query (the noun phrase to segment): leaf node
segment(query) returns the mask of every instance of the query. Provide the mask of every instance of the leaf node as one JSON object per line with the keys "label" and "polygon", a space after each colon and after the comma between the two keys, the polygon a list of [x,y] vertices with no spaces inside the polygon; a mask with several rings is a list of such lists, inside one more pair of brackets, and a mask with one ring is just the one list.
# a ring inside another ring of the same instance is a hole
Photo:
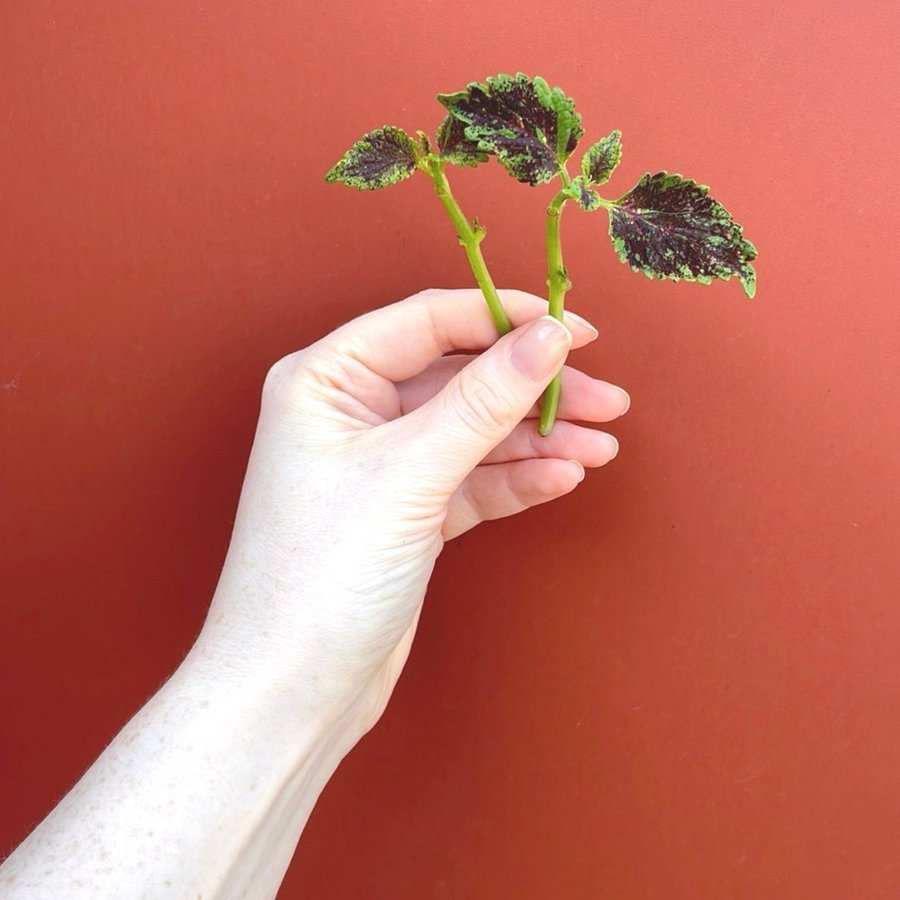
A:
{"label": "leaf node", "polygon": [[571,184],[563,189],[563,193],[570,198],[576,201],[580,208],[589,212],[597,210],[603,203],[602,199],[583,176],[578,176],[572,180]]}

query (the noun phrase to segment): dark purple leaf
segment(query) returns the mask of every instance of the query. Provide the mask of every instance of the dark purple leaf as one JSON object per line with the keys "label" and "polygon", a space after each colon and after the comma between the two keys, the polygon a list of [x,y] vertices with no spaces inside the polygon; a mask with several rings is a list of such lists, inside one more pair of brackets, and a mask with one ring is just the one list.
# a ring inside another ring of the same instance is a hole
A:
{"label": "dark purple leaf", "polygon": [[519,72],[515,77],[504,75],[489,78],[483,83],[471,83],[465,91],[437,97],[453,116],[465,125],[465,135],[483,151],[496,154],[501,163],[518,181],[534,185],[547,182],[559,174],[561,166],[574,150],[583,131],[580,118],[572,101],[558,88],[553,89],[540,77],[531,78]]}
{"label": "dark purple leaf", "polygon": [[751,261],[757,257],[755,246],[743,238],[743,230],[722,205],[708,195],[708,187],[674,174],[659,172],[644,175],[637,185],[610,207],[610,236],[621,261],[652,278],[696,281],[709,284],[714,278],[727,279],[738,276],[748,297],[755,296],[756,276]]}
{"label": "dark purple leaf", "polygon": [[326,175],[326,182],[340,182],[360,190],[374,190],[394,184],[410,176],[416,168],[419,150],[415,141],[401,129],[393,126],[386,126],[363,135],[347,152],[343,157]]}

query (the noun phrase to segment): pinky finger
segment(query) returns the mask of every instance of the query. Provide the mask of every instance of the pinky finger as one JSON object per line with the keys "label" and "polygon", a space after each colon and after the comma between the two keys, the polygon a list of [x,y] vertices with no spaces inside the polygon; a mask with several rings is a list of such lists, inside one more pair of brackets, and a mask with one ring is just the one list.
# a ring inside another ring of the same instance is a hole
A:
{"label": "pinky finger", "polygon": [[578,462],[562,459],[531,459],[492,465],[481,465],[470,474],[451,498],[442,533],[444,540],[450,540],[484,521],[510,516],[536,505],[555,499],[572,491],[584,478],[584,469]]}

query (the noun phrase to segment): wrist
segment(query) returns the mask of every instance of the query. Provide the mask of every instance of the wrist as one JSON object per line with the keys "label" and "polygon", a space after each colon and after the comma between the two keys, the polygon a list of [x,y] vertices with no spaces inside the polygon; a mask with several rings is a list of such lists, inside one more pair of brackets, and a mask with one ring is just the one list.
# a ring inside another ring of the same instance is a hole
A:
{"label": "wrist", "polygon": [[371,726],[364,723],[364,716],[358,712],[359,698],[367,692],[355,684],[336,684],[317,670],[302,653],[290,654],[275,641],[275,646],[248,641],[239,642],[206,626],[174,676],[193,684],[195,689],[216,699],[222,710],[231,716],[235,724],[253,731],[260,741],[295,749],[300,763],[303,754],[319,757],[324,747],[338,754],[335,766]]}

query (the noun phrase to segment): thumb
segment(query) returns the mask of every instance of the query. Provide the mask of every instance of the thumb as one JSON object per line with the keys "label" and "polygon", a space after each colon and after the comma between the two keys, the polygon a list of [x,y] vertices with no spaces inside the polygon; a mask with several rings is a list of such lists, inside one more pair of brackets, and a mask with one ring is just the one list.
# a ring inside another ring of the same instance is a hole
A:
{"label": "thumb", "polygon": [[439,465],[442,478],[451,481],[447,489],[454,490],[491,450],[499,444],[527,414],[555,374],[561,369],[572,342],[572,335],[561,322],[548,315],[522,326],[499,340],[458,373],[440,392],[415,412],[413,426],[419,438],[415,443],[424,460]]}

